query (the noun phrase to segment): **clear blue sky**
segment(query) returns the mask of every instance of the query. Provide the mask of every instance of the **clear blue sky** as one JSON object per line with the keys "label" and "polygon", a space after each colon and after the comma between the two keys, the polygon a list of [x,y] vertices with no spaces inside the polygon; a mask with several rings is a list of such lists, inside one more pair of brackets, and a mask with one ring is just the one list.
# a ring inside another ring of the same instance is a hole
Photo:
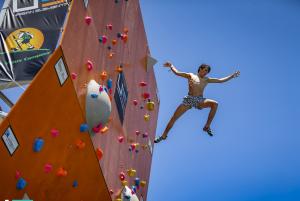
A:
{"label": "clear blue sky", "polygon": [[174,111],[187,93],[187,81],[183,78],[177,77],[162,67],[163,61],[170,60],[180,70],[188,72],[196,72],[198,65],[205,62],[212,66],[211,77],[223,77],[237,70],[241,70],[241,77],[224,84],[212,84],[207,87],[205,96],[219,101],[219,109],[212,127],[216,135],[212,139],[201,131],[207,117],[208,110],[201,111],[193,109],[180,118],[170,132],[167,140],[155,146],[149,190],[148,201],[180,201],[184,200],[223,201],[300,201],[300,162],[299,101],[300,97],[298,85],[300,70],[300,0],[189,0],[185,1],[173,0],[140,0],[142,12],[151,53],[159,62],[155,68],[161,103],[157,131],[157,135],[161,134]]}
{"label": "clear blue sky", "polygon": [[207,87],[205,96],[219,101],[219,109],[212,127],[216,135],[212,139],[201,131],[207,117],[208,110],[201,111],[193,109],[180,118],[171,131],[167,141],[155,145],[148,197],[148,201],[185,201],[190,200],[201,201],[300,201],[300,134],[299,130],[300,100],[298,79],[300,72],[300,0],[189,0],[185,1],[173,0],[140,0],[148,40],[152,55],[159,61],[155,68],[161,103],[157,130],[157,134],[161,134],[174,111],[187,93],[187,83],[185,79],[177,77],[161,66],[165,60],[171,60],[181,71],[196,72],[199,63],[209,63],[212,67],[211,77],[225,76],[237,70],[241,71],[241,77],[224,84],[212,84]]}

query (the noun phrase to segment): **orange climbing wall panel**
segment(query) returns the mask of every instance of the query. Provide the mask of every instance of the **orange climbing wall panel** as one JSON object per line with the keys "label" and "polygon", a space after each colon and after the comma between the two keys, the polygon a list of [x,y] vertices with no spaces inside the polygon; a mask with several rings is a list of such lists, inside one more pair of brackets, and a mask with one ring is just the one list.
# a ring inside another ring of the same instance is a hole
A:
{"label": "orange climbing wall panel", "polygon": [[[153,68],[146,69],[146,57],[150,54],[140,8],[138,0],[120,0],[118,4],[113,0],[90,0],[86,9],[82,1],[73,1],[67,23],[63,35],[61,43],[70,71],[78,75],[77,79],[73,80],[77,94],[83,113],[85,113],[86,85],[92,79],[103,84],[107,83],[100,80],[100,73],[105,70],[113,81],[113,94],[115,93],[116,81],[118,74],[115,70],[116,66],[122,64],[128,90],[128,100],[125,112],[125,118],[123,124],[120,122],[116,105],[114,98],[112,101],[112,112],[111,116],[112,120],[108,125],[109,129],[105,134],[96,134],[92,138],[95,148],[100,147],[104,152],[103,158],[100,163],[108,188],[116,192],[122,188],[121,184],[118,178],[120,172],[131,168],[136,169],[138,177],[142,180],[149,182],[152,156],[149,149],[141,149],[137,154],[129,152],[128,148],[131,142],[139,143],[141,145],[149,144],[149,140],[151,141],[150,146],[152,149],[156,129],[159,105],[159,101],[156,94],[157,90],[156,82]],[[151,100],[155,102],[155,110],[150,112],[139,108],[145,103],[140,95],[144,92],[149,92]],[[116,37],[118,32],[123,33],[126,27],[128,30],[128,41],[125,43]],[[137,192],[138,196],[146,200],[148,185]],[[85,64],[90,59],[94,64],[94,69],[90,71],[87,70]],[[108,41],[106,44],[99,43],[98,38],[103,35],[107,35]],[[126,139],[125,143],[121,144],[116,140],[119,135],[124,135]],[[91,25],[87,25],[84,20],[86,16],[90,16],[92,19]],[[114,54],[112,58],[108,58],[109,51],[107,46],[111,46]],[[150,122],[144,122],[144,116],[146,113],[150,114]],[[145,87],[139,87],[140,81],[145,81],[148,85]],[[141,135],[145,132],[149,133],[149,138],[142,138]],[[137,99],[139,104],[135,107],[132,103],[133,99]],[[117,44],[112,46],[111,42],[112,39],[117,39]],[[134,178],[129,178],[128,180],[130,187],[133,183]],[[106,29],[106,24],[112,24],[112,30]],[[135,135],[136,130],[141,132],[140,136]],[[115,192],[112,197],[115,198]]]}
{"label": "orange climbing wall panel", "polygon": [[[1,165],[0,176],[1,180],[0,185],[0,200],[22,199],[25,192],[33,201],[67,201],[65,200],[80,201],[107,201],[111,200],[110,196],[95,153],[90,137],[88,133],[81,133],[79,129],[81,124],[85,121],[70,76],[61,87],[54,66],[62,54],[61,48],[58,48],[41,70],[8,115],[6,119],[0,124],[0,132],[2,135],[10,125],[20,145],[11,157],[3,142],[0,143],[0,153]],[[22,190],[16,190],[17,179],[15,177],[16,170],[20,172],[22,177],[27,181],[27,186]],[[33,146],[34,140],[38,137],[43,138],[45,142],[41,152],[33,152]],[[67,176],[63,177],[59,177],[55,174],[60,166],[67,170]],[[78,149],[74,143],[79,139],[83,140],[86,145],[84,149]],[[53,170],[49,173],[44,173],[44,165],[48,163],[53,165]],[[59,135],[54,138],[50,132],[52,128],[59,130]],[[72,185],[75,180],[78,182],[78,187],[73,189]]]}

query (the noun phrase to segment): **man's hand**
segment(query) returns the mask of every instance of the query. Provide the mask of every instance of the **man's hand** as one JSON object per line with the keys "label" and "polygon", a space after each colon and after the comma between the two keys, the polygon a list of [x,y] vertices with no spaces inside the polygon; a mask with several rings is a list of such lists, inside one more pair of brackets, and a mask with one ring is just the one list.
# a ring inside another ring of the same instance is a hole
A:
{"label": "man's hand", "polygon": [[170,62],[166,62],[165,64],[164,62],[164,67],[171,67],[172,65],[172,63]]}
{"label": "man's hand", "polygon": [[240,75],[240,71],[236,71],[232,76],[234,77],[232,78],[236,78]]}

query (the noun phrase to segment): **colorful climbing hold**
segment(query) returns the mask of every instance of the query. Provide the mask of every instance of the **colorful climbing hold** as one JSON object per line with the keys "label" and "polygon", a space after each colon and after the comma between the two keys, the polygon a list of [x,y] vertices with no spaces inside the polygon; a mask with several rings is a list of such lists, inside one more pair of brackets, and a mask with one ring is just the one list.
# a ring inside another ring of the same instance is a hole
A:
{"label": "colorful climbing hold", "polygon": [[111,51],[108,55],[108,58],[112,59],[114,55],[113,51],[112,53]]}
{"label": "colorful climbing hold", "polygon": [[124,140],[124,136],[119,136],[118,139],[119,143],[122,143]]}
{"label": "colorful climbing hold", "polygon": [[116,45],[117,44],[117,40],[115,39],[112,40],[112,45]]}
{"label": "colorful climbing hold", "polygon": [[20,171],[16,171],[15,176],[16,179],[18,179],[22,176],[21,175]]}
{"label": "colorful climbing hold", "polygon": [[149,137],[148,136],[148,133],[146,132],[144,133],[143,133],[142,137],[145,138]]}
{"label": "colorful climbing hold", "polygon": [[83,140],[79,139],[77,139],[75,145],[76,143],[76,147],[79,149],[84,149],[86,144],[85,143]]}
{"label": "colorful climbing hold", "polygon": [[142,87],[147,86],[147,83],[143,81],[138,84]]}
{"label": "colorful climbing hold", "polygon": [[135,133],[138,137],[140,135],[140,131],[136,130]]}
{"label": "colorful climbing hold", "polygon": [[98,94],[91,94],[91,98],[97,98],[98,96]]}
{"label": "colorful climbing hold", "polygon": [[122,37],[122,34],[121,33],[117,33],[117,37],[120,38]]}
{"label": "colorful climbing hold", "polygon": [[98,148],[97,147],[96,152],[98,160],[101,160],[103,156],[103,152],[102,149]]}
{"label": "colorful climbing hold", "polygon": [[89,16],[86,16],[85,19],[86,24],[89,25],[91,24],[92,20],[93,19]]}
{"label": "colorful climbing hold", "polygon": [[77,77],[77,74],[75,73],[71,73],[71,77],[74,81]]}
{"label": "colorful climbing hold", "polygon": [[144,116],[144,120],[147,121],[151,120],[150,119],[150,115],[149,114],[145,114]]}
{"label": "colorful climbing hold", "polygon": [[134,181],[135,181],[135,186],[138,186],[136,187],[140,186],[140,178],[136,177]]}
{"label": "colorful climbing hold", "polygon": [[93,62],[89,60],[88,60],[86,64],[87,70],[90,71],[93,69]]}
{"label": "colorful climbing hold", "polygon": [[98,125],[92,128],[93,132],[95,133],[99,133],[102,128],[102,124],[100,122]]}
{"label": "colorful climbing hold", "polygon": [[123,71],[123,68],[119,66],[117,68],[116,66],[116,71],[120,73]]}
{"label": "colorful climbing hold", "polygon": [[111,188],[109,191],[112,196],[114,193],[114,192]]}
{"label": "colorful climbing hold", "polygon": [[19,190],[21,190],[25,188],[27,184],[26,180],[22,178],[21,178],[17,181],[16,188]]}
{"label": "colorful climbing hold", "polygon": [[113,26],[112,24],[107,24],[106,27],[106,29],[112,30]]}
{"label": "colorful climbing hold", "polygon": [[134,177],[136,174],[136,170],[131,168],[132,169],[127,170],[127,173],[130,177]]}
{"label": "colorful climbing hold", "polygon": [[149,98],[150,96],[150,94],[145,92],[146,93],[142,93],[142,96],[145,100]]}
{"label": "colorful climbing hold", "polygon": [[126,26],[123,30],[124,33],[127,34],[128,34],[129,31],[127,27]]}
{"label": "colorful climbing hold", "polygon": [[103,134],[105,133],[110,129],[106,126],[105,126],[99,131]]}
{"label": "colorful climbing hold", "polygon": [[103,82],[107,77],[108,76],[106,71],[102,71],[100,77]]}
{"label": "colorful climbing hold", "polygon": [[41,138],[36,138],[34,144],[33,148],[34,152],[38,152],[42,150],[40,149],[42,149],[44,144],[44,140]]}
{"label": "colorful climbing hold", "polygon": [[44,167],[44,172],[46,173],[50,173],[52,171],[53,167],[51,164],[45,164]]}
{"label": "colorful climbing hold", "polygon": [[109,89],[109,94],[112,94],[113,90],[112,92],[112,88]]}
{"label": "colorful climbing hold", "polygon": [[147,105],[147,109],[150,111],[153,111],[154,109],[155,103],[152,101],[148,101],[146,105]]}
{"label": "colorful climbing hold", "polygon": [[141,181],[140,183],[141,187],[145,187],[147,183],[146,181]]}
{"label": "colorful climbing hold", "polygon": [[107,41],[107,36],[103,35],[99,37],[99,42],[105,44]]}
{"label": "colorful climbing hold", "polygon": [[80,132],[87,132],[88,130],[88,125],[86,124],[81,124],[80,127]]}
{"label": "colorful climbing hold", "polygon": [[58,176],[63,177],[67,176],[67,172],[63,167],[59,167],[56,174]]}
{"label": "colorful climbing hold", "polygon": [[139,102],[135,99],[134,101],[133,99],[133,104],[136,106],[138,103]]}
{"label": "colorful climbing hold", "polygon": [[124,172],[120,172],[119,177],[120,180],[123,181],[125,180],[125,173]]}
{"label": "colorful climbing hold", "polygon": [[123,186],[127,186],[128,185],[128,181],[124,180],[125,181],[121,181],[122,185]]}
{"label": "colorful climbing hold", "polygon": [[108,79],[107,82],[107,88],[110,89],[112,88],[112,79]]}
{"label": "colorful climbing hold", "polygon": [[121,41],[122,39],[124,43],[126,43],[128,39],[128,35],[126,34],[121,34]]}
{"label": "colorful climbing hold", "polygon": [[75,180],[74,179],[72,186],[73,187],[75,188],[78,187],[78,182]]}

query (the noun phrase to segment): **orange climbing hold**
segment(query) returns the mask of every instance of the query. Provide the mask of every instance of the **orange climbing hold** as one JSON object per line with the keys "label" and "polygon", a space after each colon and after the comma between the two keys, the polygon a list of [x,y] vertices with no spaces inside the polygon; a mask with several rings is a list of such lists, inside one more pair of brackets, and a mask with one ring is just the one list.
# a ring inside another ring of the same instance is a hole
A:
{"label": "orange climbing hold", "polygon": [[102,133],[103,134],[109,130],[110,129],[106,126],[104,127],[99,131]]}
{"label": "orange climbing hold", "polygon": [[61,168],[58,168],[57,172],[57,176],[63,177],[67,176],[67,172],[63,167],[59,167]]}
{"label": "orange climbing hold", "polygon": [[108,78],[106,77],[108,76],[106,71],[102,71],[101,75],[100,76],[101,80],[103,81]]}
{"label": "orange climbing hold", "polygon": [[78,149],[82,149],[85,148],[85,144],[86,146],[85,142],[80,139],[79,138],[76,142],[76,146]]}
{"label": "orange climbing hold", "polygon": [[108,55],[108,58],[112,59],[114,55],[113,51],[112,53],[111,51]]}
{"label": "orange climbing hold", "polygon": [[101,160],[103,156],[103,151],[99,148],[97,148],[96,151],[97,156],[98,160]]}
{"label": "orange climbing hold", "polygon": [[112,45],[116,45],[117,44],[117,40],[115,39],[112,40]]}

